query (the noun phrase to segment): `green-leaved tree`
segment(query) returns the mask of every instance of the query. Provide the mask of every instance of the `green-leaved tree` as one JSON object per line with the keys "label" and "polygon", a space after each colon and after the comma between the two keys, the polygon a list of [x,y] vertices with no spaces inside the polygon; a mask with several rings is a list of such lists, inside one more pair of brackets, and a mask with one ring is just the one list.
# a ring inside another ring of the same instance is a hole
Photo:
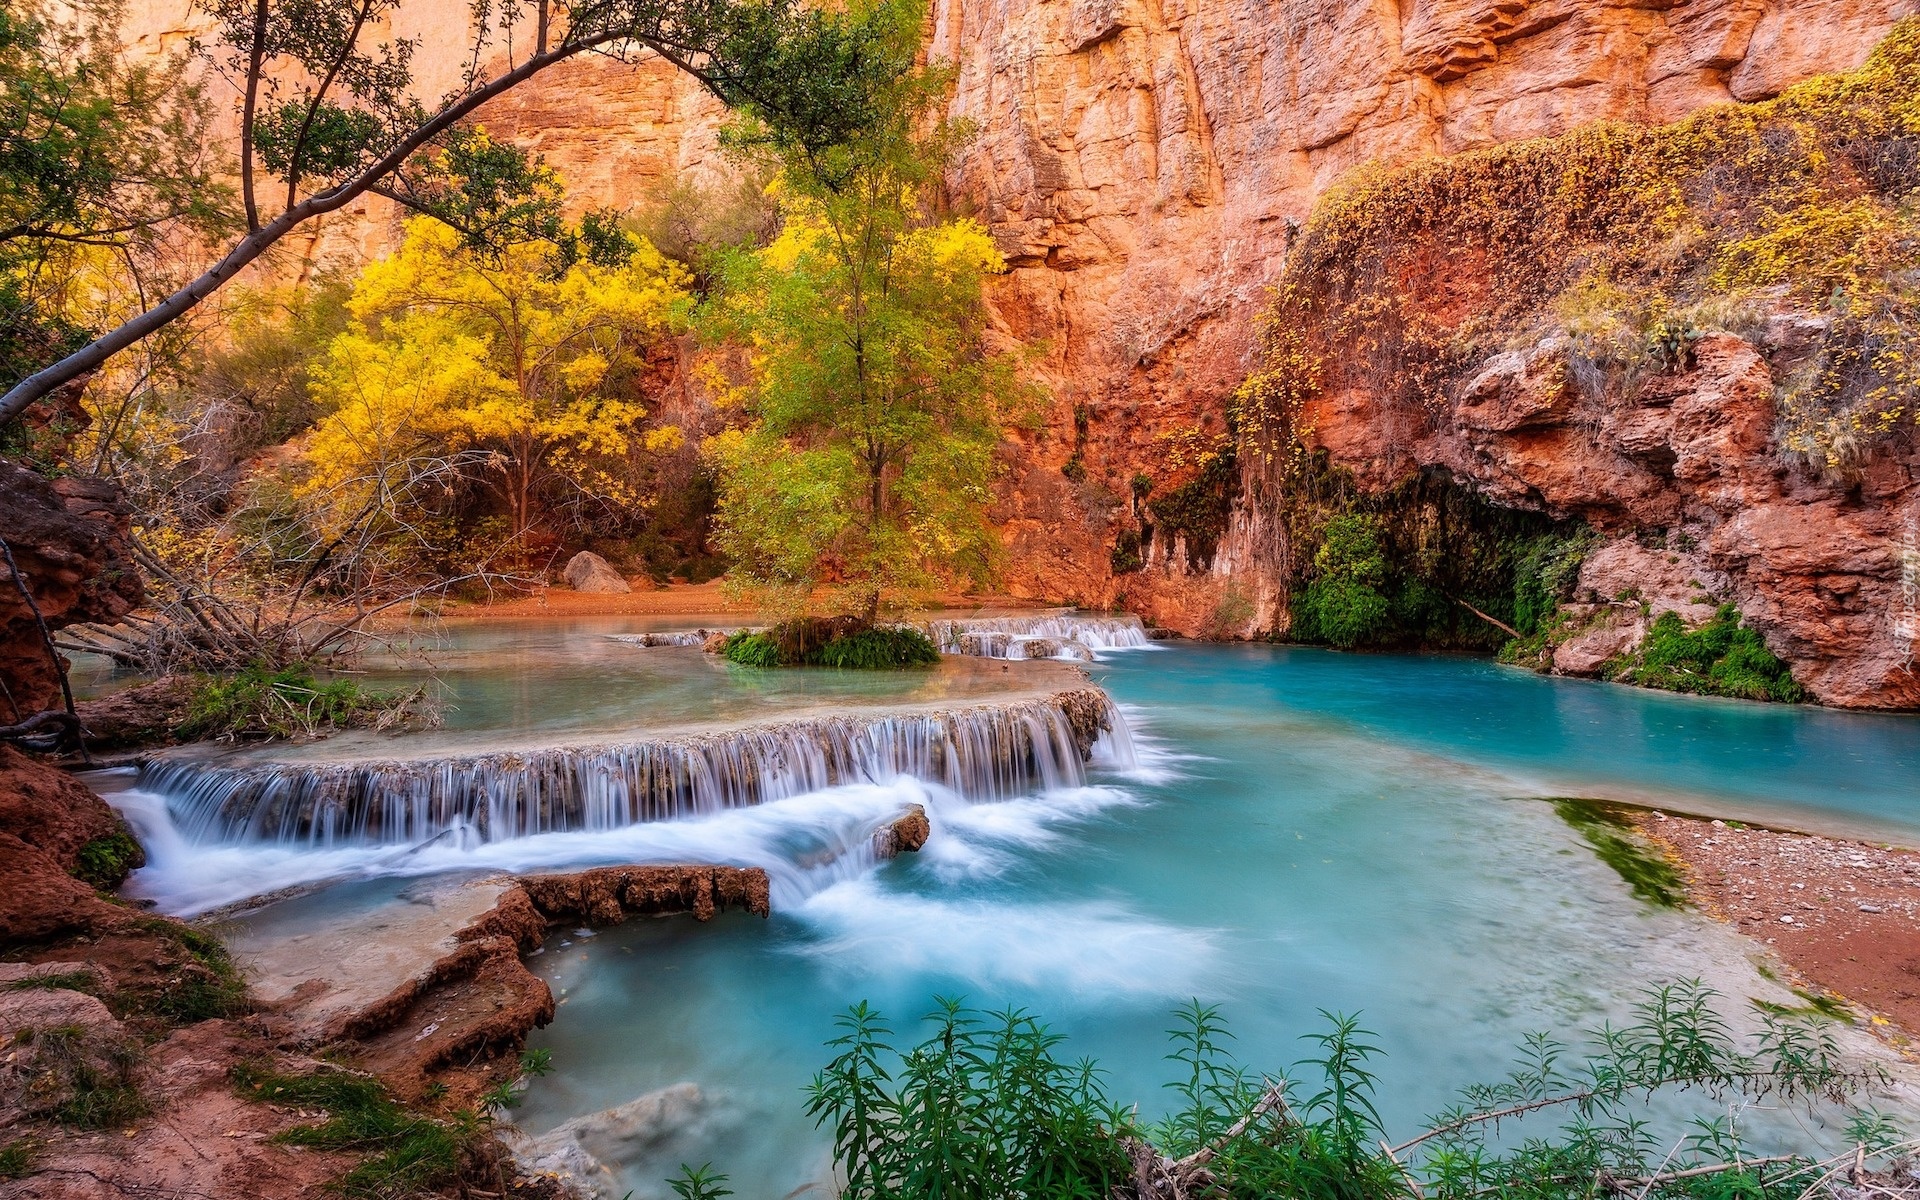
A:
{"label": "green-leaved tree", "polygon": [[[940,171],[961,130],[929,117],[944,76],[924,69],[888,90],[886,112],[861,139],[820,155],[770,139],[748,122],[734,127],[736,142],[771,146],[780,168],[781,231],[768,247],[730,255],[721,273],[721,296],[707,308],[710,328],[746,349],[745,424],[710,440],[706,448],[719,478],[716,541],[736,563],[732,578],[777,614],[819,609],[874,620],[884,606],[909,602],[943,586],[984,584],[991,578],[999,543],[985,520],[994,448],[1024,396],[1008,358],[986,354],[983,284],[1006,267],[985,229],[975,220],[941,216],[934,205]],[[884,10],[903,45],[918,40],[920,12],[896,3]]]}

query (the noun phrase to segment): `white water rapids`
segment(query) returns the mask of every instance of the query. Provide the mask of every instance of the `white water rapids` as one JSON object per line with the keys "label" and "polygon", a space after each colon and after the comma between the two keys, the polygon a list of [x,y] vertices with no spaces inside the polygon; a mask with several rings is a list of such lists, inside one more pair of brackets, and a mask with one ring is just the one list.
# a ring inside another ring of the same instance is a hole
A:
{"label": "white water rapids", "polygon": [[[191,759],[160,759],[95,781],[135,826],[150,858],[129,889],[169,912],[189,916],[261,896],[332,880],[484,870],[527,871],[617,864],[690,862],[764,867],[779,909],[875,868],[874,832],[919,803],[940,832],[944,826],[1041,839],[1048,820],[1125,801],[1122,793],[1091,785],[1067,717],[1056,702],[1034,701],[905,717],[827,717],[666,741],[409,762],[296,762],[227,766]],[[1090,764],[1112,772],[1144,771],[1126,717],[1110,705]]]}

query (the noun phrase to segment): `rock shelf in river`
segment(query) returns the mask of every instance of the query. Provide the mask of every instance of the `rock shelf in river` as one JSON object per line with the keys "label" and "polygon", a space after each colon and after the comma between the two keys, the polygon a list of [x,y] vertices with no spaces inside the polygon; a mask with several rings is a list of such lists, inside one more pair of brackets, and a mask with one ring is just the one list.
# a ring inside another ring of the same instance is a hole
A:
{"label": "rock shelf in river", "polygon": [[1003,800],[1039,788],[1080,785],[1095,742],[1107,736],[1122,759],[1131,757],[1124,719],[1101,689],[1086,684],[1050,693],[941,709],[831,712],[764,724],[680,734],[668,732],[621,741],[410,758],[325,760],[302,754],[276,762],[254,753],[226,758],[182,753],[148,759],[140,768],[139,787],[165,796],[182,836],[197,842],[258,842],[299,845],[424,843],[439,838],[494,840],[570,830],[603,830],[760,804],[850,782],[887,780],[904,775],[935,783],[973,800]]}

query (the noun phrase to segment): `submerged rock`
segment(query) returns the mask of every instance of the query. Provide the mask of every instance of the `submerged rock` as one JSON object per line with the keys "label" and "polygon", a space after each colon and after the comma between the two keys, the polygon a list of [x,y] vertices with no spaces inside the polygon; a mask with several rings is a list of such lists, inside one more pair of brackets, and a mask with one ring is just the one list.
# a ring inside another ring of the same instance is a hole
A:
{"label": "submerged rock", "polygon": [[711,1104],[696,1084],[686,1081],[639,1097],[617,1106],[575,1118],[536,1138],[514,1129],[502,1133],[520,1167],[529,1174],[556,1179],[574,1190],[576,1194],[603,1200],[616,1200],[629,1193],[619,1181],[614,1168],[658,1155],[680,1136],[701,1124],[710,1115]]}
{"label": "submerged rock", "polygon": [[607,594],[625,594],[632,590],[627,581],[603,558],[589,551],[581,551],[572,557],[565,567],[564,576],[567,583],[575,592]]}
{"label": "submerged rock", "polygon": [[525,876],[518,881],[536,909],[549,921],[580,919],[599,924],[619,924],[629,915],[672,915],[690,913],[703,922],[731,906],[764,917],[770,913],[769,880],[764,869],[717,866],[625,866],[594,869],[569,874]]}

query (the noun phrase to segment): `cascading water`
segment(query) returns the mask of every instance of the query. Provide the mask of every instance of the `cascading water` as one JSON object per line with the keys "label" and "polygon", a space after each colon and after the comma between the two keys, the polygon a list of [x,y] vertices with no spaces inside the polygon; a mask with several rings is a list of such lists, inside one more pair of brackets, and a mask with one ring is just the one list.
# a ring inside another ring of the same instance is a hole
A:
{"label": "cascading water", "polygon": [[[935,619],[913,626],[926,634],[944,653],[1009,660],[1050,659],[1092,662],[1095,652],[1150,647],[1151,639],[1137,616],[1084,615],[1068,612],[1054,612],[1038,615]],[[701,646],[713,632],[734,633],[741,629],[720,629],[608,635],[612,640],[643,647]]]}
{"label": "cascading water", "polygon": [[716,633],[733,633],[735,629],[729,628],[718,630],[700,629],[694,630],[605,635],[612,640],[642,647],[701,647],[709,637]]}
{"label": "cascading water", "polygon": [[179,834],[190,842],[243,842],[318,847],[357,843],[398,844],[451,835],[490,841],[577,830],[605,830],[750,806],[853,782],[883,782],[903,775],[938,784],[969,800],[1003,800],[1037,788],[1077,787],[1085,781],[1085,757],[1094,752],[1123,765],[1133,755],[1124,719],[1098,690],[1086,689],[1039,700],[912,715],[844,714],[679,738],[411,761],[287,762],[235,767],[191,758],[158,758],[142,765],[136,787],[164,797]]}
{"label": "cascading water", "polygon": [[944,652],[1012,660],[1050,658],[1091,661],[1095,651],[1144,648],[1152,642],[1137,616],[1091,616],[1068,613],[934,620],[920,627]]}

